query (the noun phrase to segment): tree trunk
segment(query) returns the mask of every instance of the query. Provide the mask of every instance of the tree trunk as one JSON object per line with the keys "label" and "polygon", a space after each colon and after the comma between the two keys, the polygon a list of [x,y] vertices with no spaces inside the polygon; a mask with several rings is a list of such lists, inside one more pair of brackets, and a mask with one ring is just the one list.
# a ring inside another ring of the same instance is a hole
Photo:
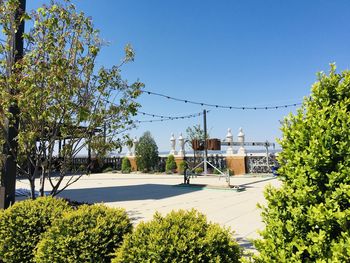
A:
{"label": "tree trunk", "polygon": [[39,192],[40,196],[42,196],[43,198],[44,194],[45,178],[45,172],[46,174],[45,168],[42,168],[42,170],[40,178],[40,187]]}
{"label": "tree trunk", "polygon": [[33,176],[29,179],[30,183],[31,196],[31,200],[32,199],[34,200],[36,198],[35,193],[35,177]]}

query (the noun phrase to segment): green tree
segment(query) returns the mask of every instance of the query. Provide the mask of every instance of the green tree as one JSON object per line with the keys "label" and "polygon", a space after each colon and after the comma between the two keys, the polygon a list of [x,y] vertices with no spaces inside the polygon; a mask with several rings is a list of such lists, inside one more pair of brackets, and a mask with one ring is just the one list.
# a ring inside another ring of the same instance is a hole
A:
{"label": "green tree", "polygon": [[[190,141],[197,139],[198,140],[203,140],[204,138],[204,128],[203,130],[199,124],[191,127],[188,127],[186,130],[187,137],[186,139]],[[207,133],[207,138],[209,138],[209,136]]]}
{"label": "green tree", "polygon": [[310,97],[305,99],[303,105],[296,115],[289,115],[284,121],[282,127],[283,136],[280,142],[283,149],[278,158],[280,165],[279,173],[284,184],[279,188],[270,187],[266,189],[265,196],[268,202],[267,206],[263,208],[262,216],[266,226],[265,230],[261,232],[262,239],[254,242],[260,253],[256,258],[256,262],[350,262],[350,146],[350,71],[344,71],[338,75],[333,64],[329,76],[323,73],[319,74],[318,82],[313,85]]}
{"label": "green tree", "polygon": [[158,148],[154,139],[149,131],[146,131],[140,138],[135,148],[137,167],[139,171],[150,171],[154,170],[157,165],[159,157],[158,154]]}
{"label": "green tree", "polygon": [[[13,44],[14,34],[19,21],[14,21],[13,16],[18,3],[14,0],[2,1],[0,8],[0,25],[6,37],[6,41],[0,45],[0,119],[1,139],[6,131],[6,123],[13,124],[13,116],[8,112],[9,104],[16,101],[20,110],[19,120],[17,161],[19,173],[29,179],[31,186],[33,199],[35,187],[34,178],[40,177],[40,194],[44,194],[45,183],[49,182],[52,189],[51,194],[55,195],[79,179],[83,173],[68,180],[63,180],[70,168],[72,158],[84,148],[89,147],[98,154],[103,155],[110,151],[120,148],[127,138],[123,131],[133,126],[131,116],[135,115],[139,106],[135,100],[140,94],[141,83],[137,82],[130,85],[121,77],[120,70],[122,65],[134,59],[134,52],[128,44],[125,49],[126,54],[121,63],[110,68],[95,68],[95,61],[103,45],[97,30],[93,26],[91,19],[76,11],[75,7],[68,0],[61,3],[52,0],[50,5],[45,5],[29,14],[24,14],[22,19],[27,19],[33,25],[25,35],[26,52],[20,63],[14,63],[13,54]],[[64,142],[59,151],[58,142]],[[59,166],[59,176],[54,172]],[[7,143],[2,138],[2,143]],[[11,89],[17,92],[11,93]]]}
{"label": "green tree", "polygon": [[[203,154],[199,151],[195,151],[197,150],[193,149],[192,141],[195,140],[204,140],[204,128],[203,130],[199,124],[191,127],[188,127],[186,130],[186,141],[189,141],[190,143],[190,149],[192,149],[194,154],[194,157],[201,157],[202,155]],[[193,165],[194,166],[196,166],[196,160],[195,158]],[[207,135],[206,138],[208,138],[210,137],[207,131]]]}

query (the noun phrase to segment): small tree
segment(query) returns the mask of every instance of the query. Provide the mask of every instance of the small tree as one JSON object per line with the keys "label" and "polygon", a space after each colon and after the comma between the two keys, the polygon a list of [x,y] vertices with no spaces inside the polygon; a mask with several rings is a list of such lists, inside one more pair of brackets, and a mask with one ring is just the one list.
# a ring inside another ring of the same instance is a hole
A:
{"label": "small tree", "polygon": [[0,6],[0,26],[3,30],[6,40],[4,44],[0,43],[0,143],[10,144],[4,141],[7,123],[13,126],[14,118],[8,110],[10,104],[16,102],[19,109],[18,151],[11,149],[11,154],[16,157],[19,174],[29,179],[33,198],[35,190],[34,178],[40,177],[40,194],[44,195],[45,184],[49,182],[52,189],[50,194],[55,195],[79,179],[83,173],[66,181],[62,181],[71,167],[72,159],[85,147],[89,147],[101,156],[110,151],[120,148],[126,136],[121,133],[134,125],[130,117],[135,115],[139,105],[134,101],[139,95],[142,84],[137,82],[129,86],[121,77],[120,72],[121,65],[133,60],[134,54],[130,45],[126,46],[126,55],[121,64],[113,66],[109,69],[95,67],[95,61],[102,46],[97,30],[93,27],[91,19],[76,11],[75,7],[68,0],[61,3],[54,1],[29,14],[24,14],[21,19],[28,19],[33,26],[24,37],[27,52],[19,63],[14,63],[14,35],[19,22],[12,18],[19,2],[10,0],[4,0]]}
{"label": "small tree", "polygon": [[174,155],[170,155],[167,157],[166,164],[166,172],[168,173],[172,173],[177,167],[177,165],[175,161]]}
{"label": "small tree", "polygon": [[[186,128],[187,140],[191,141],[196,139],[197,140],[203,140],[204,138],[204,128],[203,130],[199,124],[191,127]],[[207,133],[207,138],[209,138],[209,136]]]}
{"label": "small tree", "polygon": [[329,75],[321,73],[318,80],[313,86],[310,98],[306,98],[301,109],[295,115],[291,115],[284,120],[282,128],[283,136],[280,142],[283,149],[278,158],[280,166],[278,173],[283,179],[283,184],[279,189],[268,187],[265,193],[268,204],[263,210],[263,219],[266,225],[265,230],[261,233],[262,239],[255,242],[256,246],[260,253],[256,258],[257,262],[350,262],[350,165],[350,71],[345,71],[340,74],[335,73],[335,67],[333,64]]}
{"label": "small tree", "polygon": [[137,167],[139,171],[149,171],[154,170],[158,162],[159,157],[158,154],[158,148],[150,132],[146,131],[140,138],[138,143],[137,143],[135,148],[136,156]]}
{"label": "small tree", "polygon": [[[186,130],[187,137],[186,140],[190,142],[190,148],[193,150],[195,158],[196,156],[199,157],[201,156],[201,153],[192,148],[192,144],[191,142],[194,140],[204,140],[204,128],[203,130],[199,124],[191,127],[188,127]],[[206,138],[210,138],[208,132]],[[193,165],[195,166],[196,162],[196,159]]]}

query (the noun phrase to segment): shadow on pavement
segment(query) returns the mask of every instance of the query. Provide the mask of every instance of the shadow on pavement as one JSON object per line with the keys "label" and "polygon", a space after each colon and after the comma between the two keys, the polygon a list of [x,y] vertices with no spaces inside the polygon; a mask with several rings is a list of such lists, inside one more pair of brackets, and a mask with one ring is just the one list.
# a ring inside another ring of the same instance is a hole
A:
{"label": "shadow on pavement", "polygon": [[255,250],[255,248],[251,241],[243,237],[236,237],[236,240],[237,242],[242,248],[250,250]]}
{"label": "shadow on pavement", "polygon": [[107,187],[95,188],[73,189],[67,189],[63,191],[60,195],[61,197],[65,197],[73,200],[92,203],[99,202],[111,202],[126,201],[147,200],[151,199],[157,200],[199,191],[202,189],[190,188],[183,188],[175,187],[171,185],[151,184],[141,184],[143,185],[121,186]]}

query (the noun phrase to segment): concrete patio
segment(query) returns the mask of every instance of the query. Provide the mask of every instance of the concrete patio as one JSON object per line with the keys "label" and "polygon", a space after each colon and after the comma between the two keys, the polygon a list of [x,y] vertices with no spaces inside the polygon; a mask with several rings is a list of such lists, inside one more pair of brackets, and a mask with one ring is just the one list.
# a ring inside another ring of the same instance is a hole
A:
{"label": "concrete patio", "polygon": [[[278,187],[280,183],[276,178],[272,177],[237,176],[231,177],[231,184],[236,185],[244,185],[247,189],[241,192],[225,189],[225,178],[199,176],[191,179],[191,183],[196,184],[204,184],[214,186],[216,188],[188,187],[183,187],[179,186],[183,181],[183,176],[176,175],[126,174],[105,173],[103,174],[94,174],[82,177],[79,181],[72,185],[59,195],[74,200],[92,203],[101,202],[112,207],[124,207],[136,225],[140,220],[150,220],[156,211],[165,214],[173,210],[194,208],[205,214],[210,221],[218,223],[223,226],[229,227],[235,232],[235,236],[240,244],[245,248],[252,249],[249,239],[258,237],[257,230],[263,228],[257,203],[265,203],[263,195],[263,190],[268,183]],[[17,180],[17,188],[25,188],[29,189],[28,181],[24,180]],[[222,185],[223,189],[216,189]]]}

